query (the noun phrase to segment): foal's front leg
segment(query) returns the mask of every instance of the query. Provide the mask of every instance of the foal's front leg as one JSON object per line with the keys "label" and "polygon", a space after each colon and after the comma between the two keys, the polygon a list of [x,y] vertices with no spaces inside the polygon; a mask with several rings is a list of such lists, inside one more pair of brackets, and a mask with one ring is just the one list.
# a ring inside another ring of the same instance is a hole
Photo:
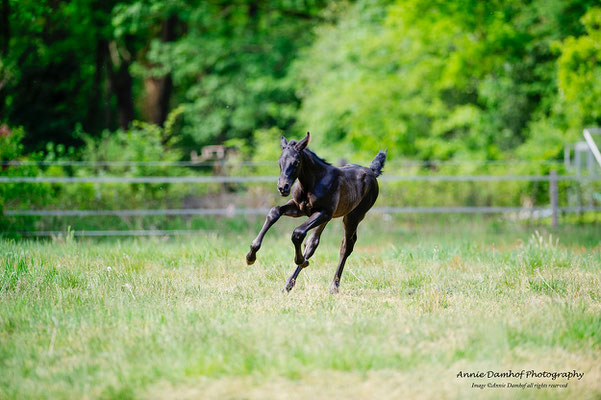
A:
{"label": "foal's front leg", "polygon": [[264,236],[271,226],[283,215],[294,217],[300,217],[302,214],[296,203],[292,199],[282,206],[276,206],[271,209],[266,216],[266,220],[261,230],[250,246],[250,250],[246,257],[247,264],[252,265],[256,259],[256,252],[260,249]]}

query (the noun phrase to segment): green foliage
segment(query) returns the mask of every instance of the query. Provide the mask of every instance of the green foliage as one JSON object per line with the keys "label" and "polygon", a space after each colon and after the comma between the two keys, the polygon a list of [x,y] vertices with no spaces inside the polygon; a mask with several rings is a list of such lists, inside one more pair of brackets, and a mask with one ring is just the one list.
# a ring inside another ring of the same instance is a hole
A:
{"label": "green foliage", "polygon": [[0,126],[0,130],[7,131],[0,133],[0,161],[8,161],[17,160],[22,157],[24,145],[21,142],[23,138],[23,128],[16,128],[11,130],[8,126],[4,125],[5,126]]}
{"label": "green foliage", "polygon": [[[48,143],[45,156],[42,161],[70,161],[79,157],[93,165],[53,165],[44,168],[33,165],[6,166],[0,171],[0,175],[13,176],[77,177],[100,176],[186,176],[192,173],[191,169],[170,165],[163,165],[159,163],[177,161],[182,158],[181,152],[173,146],[173,127],[182,111],[179,107],[169,115],[164,127],[142,122],[135,122],[130,130],[105,131],[100,138],[94,138],[82,132],[78,133],[85,145],[78,150]],[[186,199],[193,199],[221,190],[220,185],[204,185],[200,186],[178,183],[171,184],[159,183],[119,183],[101,184],[82,182],[69,184],[59,183],[0,183],[0,209],[20,210],[25,209],[111,209],[182,208]],[[179,229],[188,222],[182,219],[164,218],[133,220],[101,217],[84,219],[72,218],[61,219],[32,217],[2,217],[0,221],[0,228],[5,232],[63,229],[72,224],[77,229],[123,228],[142,227],[143,222],[155,226],[160,223],[167,228]],[[0,160],[22,159],[22,130],[16,128],[11,136],[0,136]],[[194,174],[210,173],[210,170],[200,170]]]}
{"label": "green foliage", "polygon": [[133,102],[134,119],[149,118],[148,103],[159,102],[153,80],[168,79],[167,88],[160,94],[166,96],[167,109],[185,104],[180,144],[189,149],[234,138],[250,139],[253,129],[275,127],[288,128],[294,121],[298,103],[292,80],[287,77],[288,68],[300,47],[307,45],[312,36],[311,27],[320,20],[320,12],[326,4],[323,0],[295,1],[270,0],[232,3],[185,0],[113,0],[100,3],[90,0],[39,2],[10,0],[8,9],[10,24],[6,39],[10,45],[0,64],[0,109],[5,108],[3,115],[13,125],[23,125],[27,131],[26,142],[29,149],[44,149],[44,141],[81,145],[79,138],[72,135],[78,123],[95,137],[108,128],[112,132],[128,103]]}
{"label": "green foliage", "polygon": [[[359,0],[355,2],[294,1],[204,2],[193,0],[110,0],[99,5],[91,0],[40,2],[9,0],[9,15],[8,46],[0,64],[0,108],[5,122],[25,127],[24,143],[28,150],[46,150],[46,142],[86,147],[79,130],[98,137],[133,119],[163,123],[168,111],[179,107],[182,116],[172,130],[172,145],[188,151],[207,144],[230,143],[247,152],[265,139],[265,132],[283,132],[294,135],[312,130],[315,146],[326,149],[326,156],[369,159],[381,148],[388,148],[391,156],[425,159],[510,159],[516,157],[546,159],[557,158],[566,141],[574,141],[582,127],[601,123],[598,106],[601,93],[599,9],[593,0],[476,1],[472,0]],[[157,117],[157,108],[168,109]]]}
{"label": "green foliage", "polygon": [[[177,116],[181,114],[181,109],[176,109],[171,113],[163,127],[135,120],[130,130],[105,131],[99,139],[81,134],[85,144],[79,155],[82,159],[94,163],[109,162],[109,165],[83,166],[72,169],[68,167],[54,167],[44,174],[61,176],[68,175],[83,177],[88,176],[182,176],[189,175],[190,171],[184,168],[170,165],[143,164],[146,162],[171,162],[180,160],[182,156],[181,152],[169,145],[173,142],[172,130]],[[161,206],[166,207],[174,203],[179,204],[183,197],[191,193],[190,185],[174,184],[154,184],[150,183],[130,184],[108,184],[80,183],[74,184],[53,186],[55,199],[50,205],[62,208],[79,208],[83,209],[98,208],[106,209],[117,208],[149,208]],[[128,164],[128,162],[143,162],[140,164]],[[110,162],[118,162],[114,166]]]}
{"label": "green foliage", "polygon": [[591,9],[581,18],[587,34],[577,37],[568,37],[560,45],[561,56],[558,61],[559,89],[568,118],[570,128],[577,131],[584,127],[601,124],[601,110],[599,106],[601,98],[601,8],[597,7]]}
{"label": "green foliage", "polygon": [[66,144],[79,143],[73,133],[78,124],[83,124],[86,129],[98,130],[102,100],[101,82],[95,70],[96,60],[99,56],[96,48],[97,42],[105,36],[106,8],[111,6],[111,1],[104,2],[100,5],[94,0],[79,0],[74,2],[52,1],[8,0],[9,24],[8,34],[9,46],[6,53],[1,55],[0,72],[0,121],[5,121],[12,125],[23,126],[26,133],[24,142],[28,150],[43,150],[48,141]]}
{"label": "green foliage", "polygon": [[[164,129],[156,125],[143,122],[136,121],[128,131],[119,130],[112,132],[105,131],[99,140],[89,136],[84,139],[85,145],[81,152],[81,156],[84,160],[92,162],[103,161],[128,161],[137,162],[160,161],[178,161],[182,156],[178,150],[169,147],[163,142],[170,136],[168,127]],[[146,172],[154,175],[169,174],[168,167],[152,167],[152,171],[142,165],[134,168],[142,168],[142,172],[128,167],[110,167],[104,170],[113,174],[122,172],[117,168],[125,168],[135,176],[142,176]],[[86,174],[90,171],[82,170]]]}
{"label": "green foliage", "polygon": [[[176,102],[185,104],[184,123],[182,130],[182,143],[188,147],[201,144],[210,144],[238,138],[249,139],[255,129],[275,127],[286,130],[294,121],[298,103],[294,91],[293,80],[287,77],[288,66],[294,58],[299,47],[307,44],[311,34],[310,28],[322,5],[321,1],[312,0],[304,3],[275,1],[228,6],[206,3],[196,5],[188,4],[179,11],[178,16],[189,28],[185,35],[172,42],[151,41],[146,57],[153,67],[149,69],[139,63],[134,65],[135,74],[163,75],[171,72],[176,88],[182,88],[175,93]],[[140,3],[135,3],[118,10],[114,22],[123,19],[122,14],[132,15]]]}
{"label": "green foliage", "polygon": [[[546,154],[548,158],[557,156],[561,147],[557,144],[555,131],[562,128],[554,106],[557,102],[555,69],[556,59],[552,47],[553,41],[581,30],[578,21],[573,19],[588,3],[580,1],[536,1],[529,3],[518,1],[452,1],[398,1],[384,8],[382,2],[360,1],[346,12],[337,24],[321,27],[316,41],[295,66],[301,77],[302,107],[299,116],[299,131],[310,125],[318,142],[333,152],[357,152],[367,158],[381,147],[388,147],[393,155],[431,159],[463,158],[492,159],[511,157],[514,150],[527,141],[544,142],[540,137],[550,136],[551,146]],[[539,152],[523,150],[529,156],[537,156]],[[599,99],[594,91],[589,97]],[[550,123],[544,123],[550,116],[554,116]]]}
{"label": "green foliage", "polygon": [[[39,199],[47,197],[49,193],[46,187],[38,185],[25,185],[18,183],[0,183],[0,230],[8,230],[13,228],[13,223],[2,215],[7,204],[18,203],[20,207],[25,208],[33,206]],[[28,161],[23,153],[24,147],[22,143],[24,133],[22,128],[11,128],[4,126],[0,128],[5,130],[0,136],[0,161]],[[23,176],[32,177],[37,176],[39,172],[39,168],[34,165],[19,166],[7,165],[0,165],[0,176],[17,177]],[[32,228],[32,224],[19,221],[17,223],[23,223],[22,229],[26,230]]]}

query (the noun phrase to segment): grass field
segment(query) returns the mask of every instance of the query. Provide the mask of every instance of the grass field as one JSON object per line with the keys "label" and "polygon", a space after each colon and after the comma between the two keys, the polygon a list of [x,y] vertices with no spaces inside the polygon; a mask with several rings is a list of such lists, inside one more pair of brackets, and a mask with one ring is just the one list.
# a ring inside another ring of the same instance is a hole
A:
{"label": "grass field", "polygon": [[[514,398],[601,399],[601,229],[575,226],[552,232],[530,228],[442,224],[433,229],[409,228],[372,216],[360,227],[358,244],[345,269],[339,295],[331,296],[327,290],[335,270],[341,236],[340,221],[335,221],[325,230],[321,246],[289,295],[280,292],[293,268],[293,250],[289,238],[293,222],[285,221],[268,234],[255,264],[248,268],[243,260],[257,224],[237,232],[177,238],[29,241],[0,240],[0,398],[133,398],[272,399]],[[582,379],[457,378],[458,372],[490,371],[504,372],[508,370],[575,371],[586,373]],[[473,388],[472,383],[567,383],[567,388]]]}

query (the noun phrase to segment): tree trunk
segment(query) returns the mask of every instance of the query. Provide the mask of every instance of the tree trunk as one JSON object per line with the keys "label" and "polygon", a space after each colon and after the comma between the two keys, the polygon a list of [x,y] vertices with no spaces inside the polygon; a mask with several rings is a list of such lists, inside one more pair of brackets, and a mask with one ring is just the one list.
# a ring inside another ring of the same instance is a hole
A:
{"label": "tree trunk", "polygon": [[121,50],[128,56],[122,56],[117,48],[117,46],[113,41],[107,45],[110,57],[106,59],[111,91],[116,97],[119,126],[122,129],[128,129],[131,122],[135,119],[132,90],[133,80],[129,70],[131,63],[131,57],[126,49]]}
{"label": "tree trunk", "polygon": [[[144,82],[146,95],[145,98],[145,112],[147,120],[151,122],[162,126],[166,120],[169,110],[169,104],[173,88],[172,75],[168,74],[160,78],[150,77],[146,78]],[[176,27],[178,20],[176,16],[170,16],[164,21],[161,37],[162,42],[170,42],[176,39]]]}
{"label": "tree trunk", "polygon": [[2,8],[1,12],[2,16],[0,20],[0,26],[2,26],[2,42],[0,51],[3,57],[5,57],[8,55],[10,38],[10,9],[9,0],[2,0]]}
{"label": "tree trunk", "polygon": [[160,78],[147,77],[144,82],[146,95],[145,98],[145,112],[147,120],[155,124],[163,125],[167,117],[169,110],[169,102],[173,87],[171,75],[170,74]]}
{"label": "tree trunk", "polygon": [[116,97],[117,102],[119,125],[121,129],[128,129],[135,117],[134,112],[132,88],[133,80],[129,72],[129,67],[130,63],[124,61],[118,69],[112,73],[111,83],[113,91]]}
{"label": "tree trunk", "polygon": [[99,37],[96,42],[95,67],[92,90],[92,95],[90,101],[86,123],[84,127],[87,132],[97,132],[103,129],[110,129],[110,121],[103,117],[102,110],[103,106],[108,107],[104,102],[103,92],[102,91],[103,79],[106,69],[107,47],[106,40]]}

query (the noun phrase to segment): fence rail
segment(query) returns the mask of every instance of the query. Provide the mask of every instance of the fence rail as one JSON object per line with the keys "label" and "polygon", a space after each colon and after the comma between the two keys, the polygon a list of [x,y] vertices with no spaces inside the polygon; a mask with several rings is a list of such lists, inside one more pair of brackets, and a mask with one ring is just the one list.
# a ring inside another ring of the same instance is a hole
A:
{"label": "fence rail", "polygon": [[[426,214],[479,214],[512,213],[525,218],[540,218],[551,217],[552,223],[556,227],[558,213],[577,213],[589,211],[601,211],[601,207],[591,205],[578,207],[558,207],[558,181],[586,182],[601,181],[601,176],[569,175],[559,175],[553,170],[550,175],[386,175],[378,179],[385,182],[505,182],[510,181],[549,182],[549,190],[550,202],[549,206],[529,207],[474,207],[462,206],[440,207],[373,207],[372,212],[376,213],[399,214],[405,213]],[[142,209],[100,210],[5,210],[0,214],[6,217],[77,217],[110,216],[124,217],[133,216],[222,216],[245,215],[263,215],[268,212],[268,208],[238,208],[231,206],[227,208],[199,209]],[[130,177],[126,176],[54,177],[30,177],[0,176],[0,183],[151,183],[155,184],[170,183],[243,183],[276,182],[278,176],[152,176]],[[112,230],[70,231],[75,236],[133,236],[180,235],[207,232],[196,230],[156,230]],[[65,234],[65,231],[43,231],[11,232],[27,236],[49,236]],[[158,165],[162,162],[149,162],[148,165]]]}
{"label": "fence rail", "polygon": [[[106,176],[80,177],[11,177],[1,176],[0,183],[158,183],[240,183],[277,182],[278,176],[151,176],[129,177]],[[601,181],[601,177],[597,176],[559,175],[553,177],[546,175],[384,175],[379,178],[380,181],[391,182],[434,181],[461,182],[514,181],[523,181],[538,182],[555,180],[560,181]]]}
{"label": "fence rail", "polygon": [[17,234],[30,237],[47,237],[65,235],[71,234],[76,237],[91,237],[114,236],[177,236],[184,235],[205,234],[212,231],[202,230],[86,230],[84,231],[33,231],[11,232],[13,234]]}
{"label": "fence rail", "polygon": [[[120,167],[143,166],[166,166],[199,167],[224,166],[232,167],[251,166],[277,166],[277,161],[231,161],[227,160],[215,161],[83,161],[65,160],[43,161],[19,160],[10,160],[8,161],[0,161],[0,166],[70,166],[93,167]],[[431,166],[454,165],[561,165],[562,161],[544,160],[435,160],[431,161],[402,160],[395,162],[395,165],[410,166]],[[369,165],[371,160],[357,161],[362,165]]]}
{"label": "fence rail", "polygon": [[215,161],[57,161],[43,161],[13,160],[11,161],[0,161],[0,165],[11,166],[70,166],[93,167],[110,167],[153,166],[171,166],[194,167],[229,166],[273,166],[277,165],[277,161],[243,161],[237,162]]}
{"label": "fence rail", "polygon": [[[4,213],[7,215],[20,216],[44,216],[49,215],[68,216],[115,215],[121,216],[134,215],[230,215],[234,214],[255,215],[264,215],[269,209],[258,208],[256,209],[200,209],[178,210],[43,210],[10,211]],[[527,216],[536,215],[540,217],[547,217],[552,216],[553,211],[551,207],[533,207],[529,208],[517,207],[374,207],[370,212],[379,213],[434,213],[438,214],[447,213],[473,214],[496,213],[515,213]],[[5,233],[16,234],[29,237],[53,237],[71,235],[75,237],[163,236],[177,236],[203,234],[215,231],[203,230],[162,230],[152,229],[150,230],[70,230],[18,231]],[[558,207],[558,212],[573,213],[588,211],[601,211],[601,207],[588,207]]]}
{"label": "fence rail", "polygon": [[[210,208],[208,209],[134,209],[112,210],[5,210],[3,215],[17,217],[42,217],[47,216],[66,217],[70,216],[77,217],[106,216],[183,216],[206,215],[216,216],[223,215],[265,215],[270,208]],[[551,212],[554,207],[517,207],[495,206],[452,206],[450,207],[375,207],[370,210],[371,213],[391,214],[408,213],[420,213],[424,214],[439,213],[475,214],[490,213],[539,213],[546,214]],[[601,207],[589,206],[581,207],[557,207],[557,211],[567,213],[575,213],[589,211],[601,211]]]}

